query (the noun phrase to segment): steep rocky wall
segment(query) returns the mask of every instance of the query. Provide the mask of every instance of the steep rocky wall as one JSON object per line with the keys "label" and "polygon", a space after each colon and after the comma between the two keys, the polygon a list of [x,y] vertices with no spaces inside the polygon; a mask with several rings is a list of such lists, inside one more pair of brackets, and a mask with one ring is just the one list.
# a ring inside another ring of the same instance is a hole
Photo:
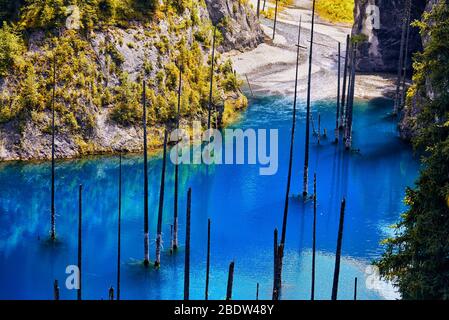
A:
{"label": "steep rocky wall", "polygon": [[[56,123],[56,158],[71,158],[86,154],[110,153],[119,151],[132,152],[140,152],[142,147],[142,130],[140,124],[125,126],[110,120],[116,98],[111,102],[105,92],[113,92],[123,81],[121,77],[126,74],[132,91],[144,71],[148,80],[147,84],[165,104],[170,103],[168,94],[162,95],[157,84],[168,80],[158,80],[161,72],[167,77],[167,68],[175,62],[176,57],[173,53],[179,45],[181,38],[186,38],[186,49],[193,53],[194,42],[199,43],[201,54],[205,60],[197,63],[208,69],[207,58],[210,53],[210,47],[196,39],[209,35],[209,26],[211,21],[220,26],[224,39],[222,46],[223,51],[235,49],[243,50],[257,46],[263,39],[259,24],[252,9],[239,1],[219,0],[199,0],[194,2],[198,10],[199,23],[192,25],[192,12],[188,9],[182,14],[163,19],[156,25],[146,25],[139,23],[134,23],[128,28],[112,26],[91,31],[87,39],[74,33],[67,41],[71,49],[74,41],[83,43],[84,47],[82,52],[93,78],[92,82],[85,83],[86,75],[82,69],[72,75],[73,81],[58,85],[57,93],[58,107]],[[22,118],[0,123],[0,160],[19,160],[48,159],[51,155],[51,143],[49,127],[51,117],[48,94],[50,86],[45,84],[48,80],[47,72],[50,68],[44,54],[49,45],[49,36],[44,32],[38,30],[29,33],[27,59],[35,61],[35,76],[38,87],[46,97],[42,99],[44,104],[39,110],[23,114]],[[5,101],[15,101],[13,97],[20,93],[19,79],[12,70],[10,75],[0,79],[0,106]],[[220,102],[236,110],[245,105],[246,100],[238,89],[222,89],[218,90]],[[163,123],[156,123],[149,128],[149,148],[160,147],[163,135]],[[216,87],[225,79],[223,61],[216,65]],[[186,102],[182,105],[192,110],[190,116],[204,119],[204,110],[194,110],[191,104]],[[74,131],[66,122],[65,112],[74,110],[72,119],[79,128]],[[201,89],[184,99],[207,100],[201,98],[206,91]],[[74,104],[67,103],[63,92],[69,92],[68,96],[77,96]],[[120,64],[111,62],[112,54],[122,60]],[[140,97],[134,101],[130,105],[140,105]],[[67,30],[62,30],[62,34],[68,39]],[[84,85],[80,86],[75,84],[77,78]],[[89,125],[89,130],[85,129],[86,121]],[[70,65],[63,68],[71,71]],[[11,98],[1,100],[5,95]],[[202,70],[196,68],[194,74]],[[102,98],[97,100],[100,91]],[[160,112],[159,108],[153,112]]]}
{"label": "steep rocky wall", "polygon": [[263,32],[253,10],[244,1],[228,0],[206,0],[206,3],[209,14],[213,24],[219,26],[224,38],[221,48],[225,51],[234,50],[242,51],[249,48],[254,48],[263,41]]}
{"label": "steep rocky wall", "polygon": [[[401,137],[405,140],[411,140],[416,134],[419,129],[420,124],[417,122],[417,118],[420,113],[422,109],[422,105],[426,99],[432,99],[439,92],[435,92],[434,88],[432,88],[431,82],[427,77],[425,84],[425,88],[424,93],[420,95],[419,90],[415,90],[415,95],[410,99],[408,101],[401,115],[401,120],[399,124],[399,130]],[[428,0],[426,5],[425,12],[430,12],[434,6],[438,3],[444,0]],[[423,35],[422,40],[422,44],[424,49],[429,41],[429,35]]]}
{"label": "steep rocky wall", "polygon": [[[367,40],[359,46],[357,65],[358,70],[364,72],[385,72],[392,73],[397,72],[400,48],[400,43],[402,31],[402,17],[406,0],[356,0],[354,9],[355,21],[353,29],[353,34],[362,34],[366,36]],[[410,71],[412,62],[411,53],[422,50],[422,44],[417,28],[412,28],[410,34],[408,68]],[[412,0],[412,8],[411,21],[419,19],[424,11],[427,1],[425,0]],[[372,17],[370,8],[373,4],[379,8],[379,15],[380,29],[366,27]]]}

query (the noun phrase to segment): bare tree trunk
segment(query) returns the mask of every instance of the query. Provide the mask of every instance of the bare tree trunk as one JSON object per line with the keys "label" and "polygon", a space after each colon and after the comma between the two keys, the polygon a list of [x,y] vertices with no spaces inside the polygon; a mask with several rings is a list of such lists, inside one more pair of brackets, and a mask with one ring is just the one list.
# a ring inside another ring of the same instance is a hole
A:
{"label": "bare tree trunk", "polygon": [[210,267],[210,251],[211,231],[211,221],[212,220],[208,219],[208,229],[207,248],[207,252],[206,271],[206,277],[205,296],[205,300],[208,300],[209,281]]}
{"label": "bare tree trunk", "polygon": [[275,13],[274,20],[273,31],[273,35],[272,40],[276,39],[275,38],[276,30],[277,17],[278,5],[278,0],[275,0]]}
{"label": "bare tree trunk", "polygon": [[79,206],[78,227],[78,259],[79,281],[79,288],[77,291],[77,300],[82,300],[82,192],[83,188],[81,184],[79,187]]}
{"label": "bare tree trunk", "polygon": [[213,86],[214,66],[215,52],[216,32],[216,25],[214,28],[213,38],[211,63],[210,78],[210,86],[209,99],[208,118],[208,129],[212,128],[211,127],[211,116],[212,106],[213,90]]}
{"label": "bare tree trunk", "polygon": [[355,85],[356,79],[355,66],[357,47],[356,43],[353,49],[352,56],[352,60],[351,65],[352,63],[351,71],[350,92],[349,97],[348,110],[346,130],[346,138],[345,143],[346,145],[346,149],[351,149],[352,145],[352,136],[353,114],[354,97],[355,91]]}
{"label": "bare tree trunk", "polygon": [[233,278],[234,280],[234,262],[231,262],[229,266],[228,280],[227,285],[227,291],[226,300],[232,300]]}
{"label": "bare tree trunk", "polygon": [[286,192],[285,196],[284,209],[282,230],[281,241],[282,244],[285,243],[286,231],[288,215],[289,200],[291,184],[291,180],[293,160],[294,144],[294,140],[296,124],[297,97],[298,77],[299,69],[300,47],[301,25],[301,17],[300,19],[298,33],[297,50],[297,54],[296,67],[294,96],[293,109],[292,121],[291,138],[290,144],[289,163],[288,171]]}
{"label": "bare tree trunk", "polygon": [[60,299],[60,289],[58,284],[58,280],[54,280],[54,287],[53,285],[54,291],[54,300],[56,300],[56,301]]}
{"label": "bare tree trunk", "polygon": [[259,283],[257,283],[256,288],[256,301],[260,300],[259,299]]}
{"label": "bare tree trunk", "polygon": [[175,178],[174,199],[174,213],[173,236],[173,250],[177,250],[178,246],[178,199],[179,177],[178,151],[179,132],[180,120],[180,107],[181,103],[182,85],[182,66],[180,69],[179,83],[178,92],[178,99],[177,122],[176,126],[177,132],[177,137],[176,152],[177,158],[176,156],[175,171]]}
{"label": "bare tree trunk", "polygon": [[341,75],[341,45],[339,41],[338,44],[338,58],[337,69],[338,67],[337,76],[338,80],[337,81],[337,104],[336,117],[335,138],[335,143],[338,143],[339,139],[339,125],[340,105],[340,93],[341,87],[340,89]]}
{"label": "bare tree trunk", "polygon": [[312,233],[313,237],[312,246],[312,276],[311,295],[311,300],[315,300],[315,279],[316,257],[316,229],[317,207],[317,189],[316,178],[316,174],[314,174],[314,194],[313,199],[314,203],[313,208],[313,228]]}
{"label": "bare tree trunk", "polygon": [[118,239],[117,260],[117,300],[120,300],[120,291],[121,269],[121,218],[122,196],[122,156],[120,153],[119,158],[119,175],[118,208]]}
{"label": "bare tree trunk", "polygon": [[150,263],[149,256],[149,228],[148,223],[149,225],[148,208],[149,204],[148,203],[148,173],[147,136],[147,130],[146,107],[146,84],[143,80],[143,94],[142,98],[143,102],[143,125],[144,135],[143,140],[144,138],[144,265],[148,267]]}
{"label": "bare tree trunk", "polygon": [[343,128],[344,124],[345,109],[346,99],[346,89],[347,83],[348,65],[349,61],[350,43],[350,37],[351,36],[347,35],[346,41],[346,45],[345,60],[344,64],[343,85],[342,91],[341,108],[340,120],[339,129]]}
{"label": "bare tree trunk", "polygon": [[157,226],[156,249],[156,253],[155,268],[160,267],[161,262],[162,230],[163,209],[164,201],[165,181],[166,163],[167,141],[167,131],[165,128],[164,135],[164,143],[163,156],[162,169],[161,178],[160,193],[159,202],[158,219]]}
{"label": "bare tree trunk", "polygon": [[184,281],[184,300],[189,300],[190,284],[190,234],[191,212],[191,188],[189,188],[187,196],[187,202],[186,221],[186,225],[185,256],[185,260]]}
{"label": "bare tree trunk", "polygon": [[56,80],[56,56],[54,53],[53,62],[53,79],[52,102],[52,141],[51,160],[52,158],[51,167],[51,240],[56,240],[55,219],[55,102]]}
{"label": "bare tree trunk", "polygon": [[303,188],[303,194],[304,200],[307,196],[308,192],[308,177],[309,155],[310,129],[309,121],[310,117],[311,101],[311,81],[312,71],[313,49],[314,32],[315,10],[315,5],[316,1],[314,0],[313,1],[312,15],[311,30],[310,49],[309,56],[308,77],[307,100],[306,125],[305,144],[305,158],[304,165]]}
{"label": "bare tree trunk", "polygon": [[337,243],[336,256],[334,274],[332,292],[332,300],[337,300],[338,288],[340,270],[341,252],[342,243],[343,235],[344,220],[345,208],[345,203],[346,205],[345,199],[343,199],[341,204],[339,225]]}

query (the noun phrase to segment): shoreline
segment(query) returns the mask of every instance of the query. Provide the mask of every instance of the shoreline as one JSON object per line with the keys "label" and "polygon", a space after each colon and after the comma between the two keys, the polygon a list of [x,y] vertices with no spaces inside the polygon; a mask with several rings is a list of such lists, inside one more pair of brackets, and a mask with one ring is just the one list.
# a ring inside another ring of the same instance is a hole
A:
{"label": "shoreline", "polygon": [[[309,9],[311,5],[311,0],[296,0],[294,4],[278,12],[278,17],[275,40],[272,40],[273,20],[260,16],[261,27],[265,34],[265,41],[256,48],[250,51],[241,52],[233,51],[224,54],[224,57],[232,59],[235,70],[248,88],[245,77],[248,77],[253,93],[260,95],[294,95],[296,60],[296,47],[298,32],[299,14],[302,18],[301,33],[301,46],[309,48],[311,13]],[[332,24],[316,16],[315,29],[314,34],[315,40],[312,70],[312,100],[337,99],[338,42],[341,42],[341,69],[344,62],[346,35],[351,34],[351,26],[340,24]],[[357,73],[355,91],[355,98],[366,100],[382,97],[389,98],[394,97],[395,83],[395,74],[385,74]],[[309,49],[301,49],[300,54],[300,61],[298,83],[298,95],[305,95],[307,90],[308,62]],[[255,9],[257,0],[250,0]],[[343,77],[343,70],[340,76]]]}

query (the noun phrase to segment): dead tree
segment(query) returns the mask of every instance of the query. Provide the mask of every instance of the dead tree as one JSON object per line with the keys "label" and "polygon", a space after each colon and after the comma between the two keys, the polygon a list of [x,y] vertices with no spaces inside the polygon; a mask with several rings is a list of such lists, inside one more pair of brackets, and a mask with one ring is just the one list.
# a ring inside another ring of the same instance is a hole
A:
{"label": "dead tree", "polygon": [[189,188],[187,195],[187,199],[186,222],[186,229],[185,252],[185,258],[184,279],[184,300],[189,300],[190,284],[190,234],[191,212],[191,188]]}
{"label": "dead tree", "polygon": [[283,221],[281,239],[281,244],[285,243],[288,214],[289,201],[291,184],[292,167],[293,163],[294,141],[295,132],[296,124],[297,96],[298,79],[299,69],[300,48],[301,26],[301,19],[300,19],[298,32],[297,49],[296,70],[295,79],[294,100],[293,104],[292,125],[290,141],[289,165],[288,169],[287,184],[285,198],[284,206]]}
{"label": "dead tree", "polygon": [[308,177],[309,155],[310,129],[309,121],[310,117],[311,101],[311,80],[312,72],[313,50],[314,31],[315,13],[315,5],[316,1],[314,0],[313,1],[312,15],[311,30],[310,49],[309,56],[308,77],[307,100],[306,125],[305,144],[305,156],[304,165],[303,188],[303,196],[305,200],[308,193]]}
{"label": "dead tree", "polygon": [[229,266],[228,279],[227,285],[227,289],[226,300],[231,300],[232,298],[233,283],[234,275],[234,262],[232,261]]}
{"label": "dead tree", "polygon": [[209,283],[210,265],[210,251],[211,231],[211,221],[212,220],[208,219],[208,229],[207,236],[208,234],[207,243],[207,251],[206,270],[206,276],[205,295],[205,300],[208,300]]}
{"label": "dead tree", "polygon": [[257,283],[256,288],[256,301],[259,300],[259,283]]}
{"label": "dead tree", "polygon": [[341,100],[341,104],[340,119],[339,128],[342,129],[344,125],[344,121],[346,100],[346,89],[347,83],[348,65],[349,61],[350,43],[350,37],[351,36],[347,35],[346,42],[346,48],[344,65],[343,80],[342,96]]}
{"label": "dead tree", "polygon": [[148,267],[150,263],[149,256],[149,216],[148,218],[149,213],[148,192],[149,194],[148,187],[148,166],[147,133],[146,98],[146,84],[143,80],[143,93],[142,97],[143,109],[143,130],[144,150],[143,154],[144,158],[144,265]]}
{"label": "dead tree", "polygon": [[276,39],[275,38],[276,30],[277,17],[278,7],[278,0],[275,0],[275,14],[274,18],[273,33],[272,40]]}
{"label": "dead tree", "polygon": [[114,289],[112,286],[109,288],[108,295],[110,301],[114,300]]}
{"label": "dead tree", "polygon": [[180,108],[181,104],[182,84],[182,66],[180,69],[179,81],[178,94],[178,104],[176,124],[177,134],[176,155],[175,171],[175,175],[174,184],[175,182],[174,191],[174,213],[173,234],[173,238],[172,249],[177,251],[178,245],[178,199],[179,177],[178,151],[179,132],[180,124]]}
{"label": "dead tree", "polygon": [[213,37],[212,52],[211,61],[210,80],[210,89],[209,96],[208,115],[208,124],[207,126],[209,130],[211,127],[211,117],[212,107],[213,87],[214,65],[215,55],[216,32],[216,25],[214,28]]}
{"label": "dead tree", "polygon": [[78,226],[78,270],[79,280],[78,278],[79,287],[77,291],[77,300],[82,300],[82,194],[83,188],[81,184],[79,187],[79,205]]}
{"label": "dead tree", "polygon": [[316,230],[317,208],[317,191],[316,174],[314,174],[314,188],[313,203],[314,201],[313,208],[313,219],[312,240],[312,273],[311,292],[311,300],[315,300],[315,280],[316,258]]}
{"label": "dead tree", "polygon": [[343,199],[341,203],[339,225],[337,242],[336,255],[335,262],[334,275],[333,280],[332,295],[331,299],[333,300],[337,300],[338,288],[340,269],[341,253],[343,234],[344,221],[345,209],[345,199]]}
{"label": "dead tree", "polygon": [[55,219],[55,112],[56,78],[56,54],[54,54],[53,61],[53,78],[52,101],[52,138],[51,161],[51,233],[51,240],[56,240]]}
{"label": "dead tree", "polygon": [[339,126],[340,106],[340,94],[341,68],[341,45],[339,41],[338,44],[338,56],[337,69],[338,67],[337,76],[337,104],[336,117],[335,138],[335,143],[338,143],[339,137]]}
{"label": "dead tree", "polygon": [[118,236],[117,257],[117,300],[120,300],[120,292],[121,270],[121,218],[122,196],[122,156],[120,153],[119,158],[119,174],[118,207]]}
{"label": "dead tree", "polygon": [[353,115],[354,97],[355,93],[355,89],[356,75],[355,71],[356,67],[355,65],[357,49],[357,45],[355,44],[354,44],[353,48],[351,65],[352,63],[351,72],[350,91],[347,112],[347,120],[346,129],[346,138],[345,142],[346,146],[346,149],[351,149],[352,143],[352,135]]}
{"label": "dead tree", "polygon": [[58,284],[58,280],[54,280],[53,290],[54,294],[54,300],[56,300],[56,301],[60,299],[60,289]]}
{"label": "dead tree", "polygon": [[163,208],[164,203],[165,183],[166,162],[167,144],[167,131],[165,128],[164,135],[163,160],[162,165],[161,181],[160,190],[159,204],[158,217],[157,227],[156,246],[156,255],[155,266],[156,268],[160,267],[161,260],[162,242],[162,230]]}

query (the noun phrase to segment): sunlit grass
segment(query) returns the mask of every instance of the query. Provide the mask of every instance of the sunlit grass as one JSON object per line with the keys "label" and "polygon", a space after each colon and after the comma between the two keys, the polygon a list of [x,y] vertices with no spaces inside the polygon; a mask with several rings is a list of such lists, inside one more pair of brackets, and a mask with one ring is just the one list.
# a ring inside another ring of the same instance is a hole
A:
{"label": "sunlit grass", "polygon": [[353,23],[353,18],[354,0],[316,0],[316,11],[319,16],[326,20],[333,22]]}

